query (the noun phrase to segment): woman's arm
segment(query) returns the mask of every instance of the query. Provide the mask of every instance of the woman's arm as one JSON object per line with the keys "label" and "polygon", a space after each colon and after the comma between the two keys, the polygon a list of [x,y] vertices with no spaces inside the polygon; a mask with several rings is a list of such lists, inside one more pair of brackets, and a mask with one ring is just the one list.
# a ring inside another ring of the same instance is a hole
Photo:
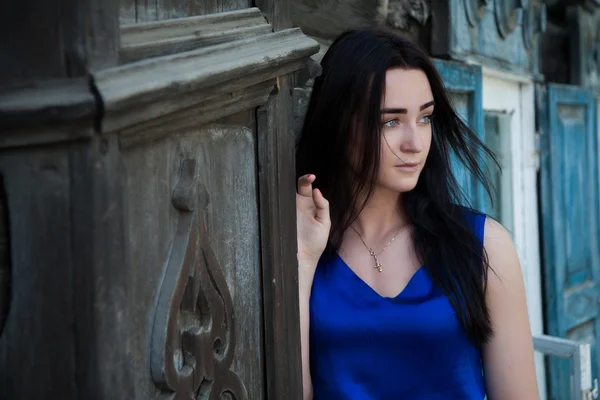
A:
{"label": "woman's arm", "polygon": [[303,394],[303,400],[309,400],[313,398],[313,390],[310,372],[310,349],[309,345],[310,321],[310,314],[309,304],[313,280],[318,262],[326,246],[331,226],[329,211],[329,204],[320,191],[311,187],[316,178],[315,175],[310,174],[298,178],[298,191],[296,197],[298,253],[299,306],[301,338]]}
{"label": "woman's arm", "polygon": [[300,319],[301,341],[302,367],[303,395],[303,400],[312,400],[313,396],[313,392],[312,381],[310,371],[310,312],[309,305],[312,283],[316,266],[314,263],[299,261],[299,303]]}
{"label": "woman's arm", "polygon": [[522,271],[514,245],[508,232],[497,222],[488,218],[485,225],[485,236],[484,243],[491,269],[488,275],[487,302],[494,332],[490,342],[484,345],[482,353],[488,400],[534,400],[539,398],[535,372],[533,342],[529,322]]}

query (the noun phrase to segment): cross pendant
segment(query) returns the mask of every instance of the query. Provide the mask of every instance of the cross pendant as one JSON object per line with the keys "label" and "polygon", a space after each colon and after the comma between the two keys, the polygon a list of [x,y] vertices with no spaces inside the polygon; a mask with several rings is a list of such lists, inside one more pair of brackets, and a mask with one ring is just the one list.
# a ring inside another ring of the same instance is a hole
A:
{"label": "cross pendant", "polygon": [[375,261],[375,265],[374,268],[376,268],[381,274],[382,270],[382,265],[378,260],[377,256],[374,254],[372,254],[373,257]]}

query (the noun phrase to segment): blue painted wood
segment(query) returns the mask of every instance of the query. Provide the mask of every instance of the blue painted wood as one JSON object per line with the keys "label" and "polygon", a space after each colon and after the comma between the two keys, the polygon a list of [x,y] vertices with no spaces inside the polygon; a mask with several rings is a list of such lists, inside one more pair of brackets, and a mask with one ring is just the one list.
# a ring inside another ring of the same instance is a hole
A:
{"label": "blue painted wood", "polygon": [[433,23],[431,50],[432,56],[447,57],[457,60],[476,60],[482,64],[522,74],[535,74],[539,72],[539,33],[544,27],[545,9],[541,0],[529,0],[524,7],[519,7],[517,2],[509,0],[491,0],[484,2],[477,0],[440,0],[431,2]]}
{"label": "blue painted wood", "polygon": [[[473,65],[467,65],[456,62],[435,59],[434,63],[442,78],[457,111],[470,128],[474,130],[483,142],[484,136],[484,118],[482,98],[482,74],[481,67]],[[488,201],[483,187],[458,160],[456,156],[452,156],[453,171],[465,195],[467,203],[465,204],[482,211],[487,211]],[[481,158],[482,154],[477,156]]]}
{"label": "blue painted wood", "polygon": [[[544,272],[546,320],[548,334],[592,343],[592,375],[597,378],[600,371],[600,344],[596,342],[600,331],[600,209],[598,182],[597,125],[596,105],[592,92],[578,87],[559,85],[548,85],[547,89],[541,88],[540,99],[545,103],[541,114],[542,142],[540,183],[541,193],[543,266]],[[567,399],[571,366],[564,361],[550,360],[550,399]]]}

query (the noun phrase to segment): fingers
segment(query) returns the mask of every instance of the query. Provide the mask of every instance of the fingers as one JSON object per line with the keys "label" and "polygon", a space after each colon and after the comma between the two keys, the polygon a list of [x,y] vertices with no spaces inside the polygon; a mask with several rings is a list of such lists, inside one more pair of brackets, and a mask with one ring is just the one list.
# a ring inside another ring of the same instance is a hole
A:
{"label": "fingers", "polygon": [[312,195],[312,183],[313,183],[315,179],[315,175],[311,174],[310,174],[302,176],[298,180],[298,194],[305,197],[311,197]]}
{"label": "fingers", "polygon": [[324,197],[319,189],[314,189],[312,192],[313,201],[315,205],[316,211],[316,218],[321,221],[329,221],[330,217],[329,207],[329,203]]}

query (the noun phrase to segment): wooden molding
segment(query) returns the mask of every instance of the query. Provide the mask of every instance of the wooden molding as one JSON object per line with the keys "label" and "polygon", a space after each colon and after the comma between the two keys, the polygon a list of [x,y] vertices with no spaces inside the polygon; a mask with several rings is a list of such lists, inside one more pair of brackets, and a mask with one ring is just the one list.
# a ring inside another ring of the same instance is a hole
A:
{"label": "wooden molding", "polygon": [[119,132],[121,145],[126,147],[167,136],[173,132],[213,121],[266,103],[269,95],[278,85],[279,77],[304,68],[310,56],[319,50],[319,44],[296,28],[275,32],[257,7],[245,10],[126,26],[121,28],[120,65],[92,72],[91,77],[36,81],[18,86],[5,87],[0,90],[0,148],[34,145],[88,138],[96,133]]}
{"label": "wooden molding", "polygon": [[16,87],[4,88],[0,93],[0,148],[14,147],[65,141],[93,136],[94,121],[97,111],[94,97],[87,78],[70,79],[44,80],[36,81]]}
{"label": "wooden molding", "polygon": [[132,24],[121,27],[121,48],[119,52],[119,60],[121,64],[157,56],[162,56],[185,51],[193,50],[198,48],[265,34],[272,32],[272,28],[258,8],[250,8],[243,10],[184,18],[180,18],[147,23]]}
{"label": "wooden molding", "polygon": [[193,127],[202,125],[228,115],[232,115],[247,109],[257,107],[264,103],[273,89],[274,84],[273,79],[238,91],[234,91],[228,94],[222,94],[203,98],[202,101],[191,106],[169,114],[163,117],[151,120],[120,130],[119,135],[120,147],[124,149],[136,146],[150,141],[157,140],[171,132],[181,132]]}
{"label": "wooden molding", "polygon": [[[170,115],[177,115],[178,124],[197,123],[206,123],[265,103],[271,90],[276,86],[278,77],[299,70],[304,67],[310,56],[319,50],[318,43],[304,35],[301,30],[296,28],[210,46],[187,52],[147,59],[98,72],[92,76],[103,103],[104,116],[101,128],[102,132],[122,131],[122,136],[132,143],[167,135],[172,132]],[[149,123],[156,129],[151,134],[146,131]],[[210,108],[211,113],[202,113],[202,107]]]}

